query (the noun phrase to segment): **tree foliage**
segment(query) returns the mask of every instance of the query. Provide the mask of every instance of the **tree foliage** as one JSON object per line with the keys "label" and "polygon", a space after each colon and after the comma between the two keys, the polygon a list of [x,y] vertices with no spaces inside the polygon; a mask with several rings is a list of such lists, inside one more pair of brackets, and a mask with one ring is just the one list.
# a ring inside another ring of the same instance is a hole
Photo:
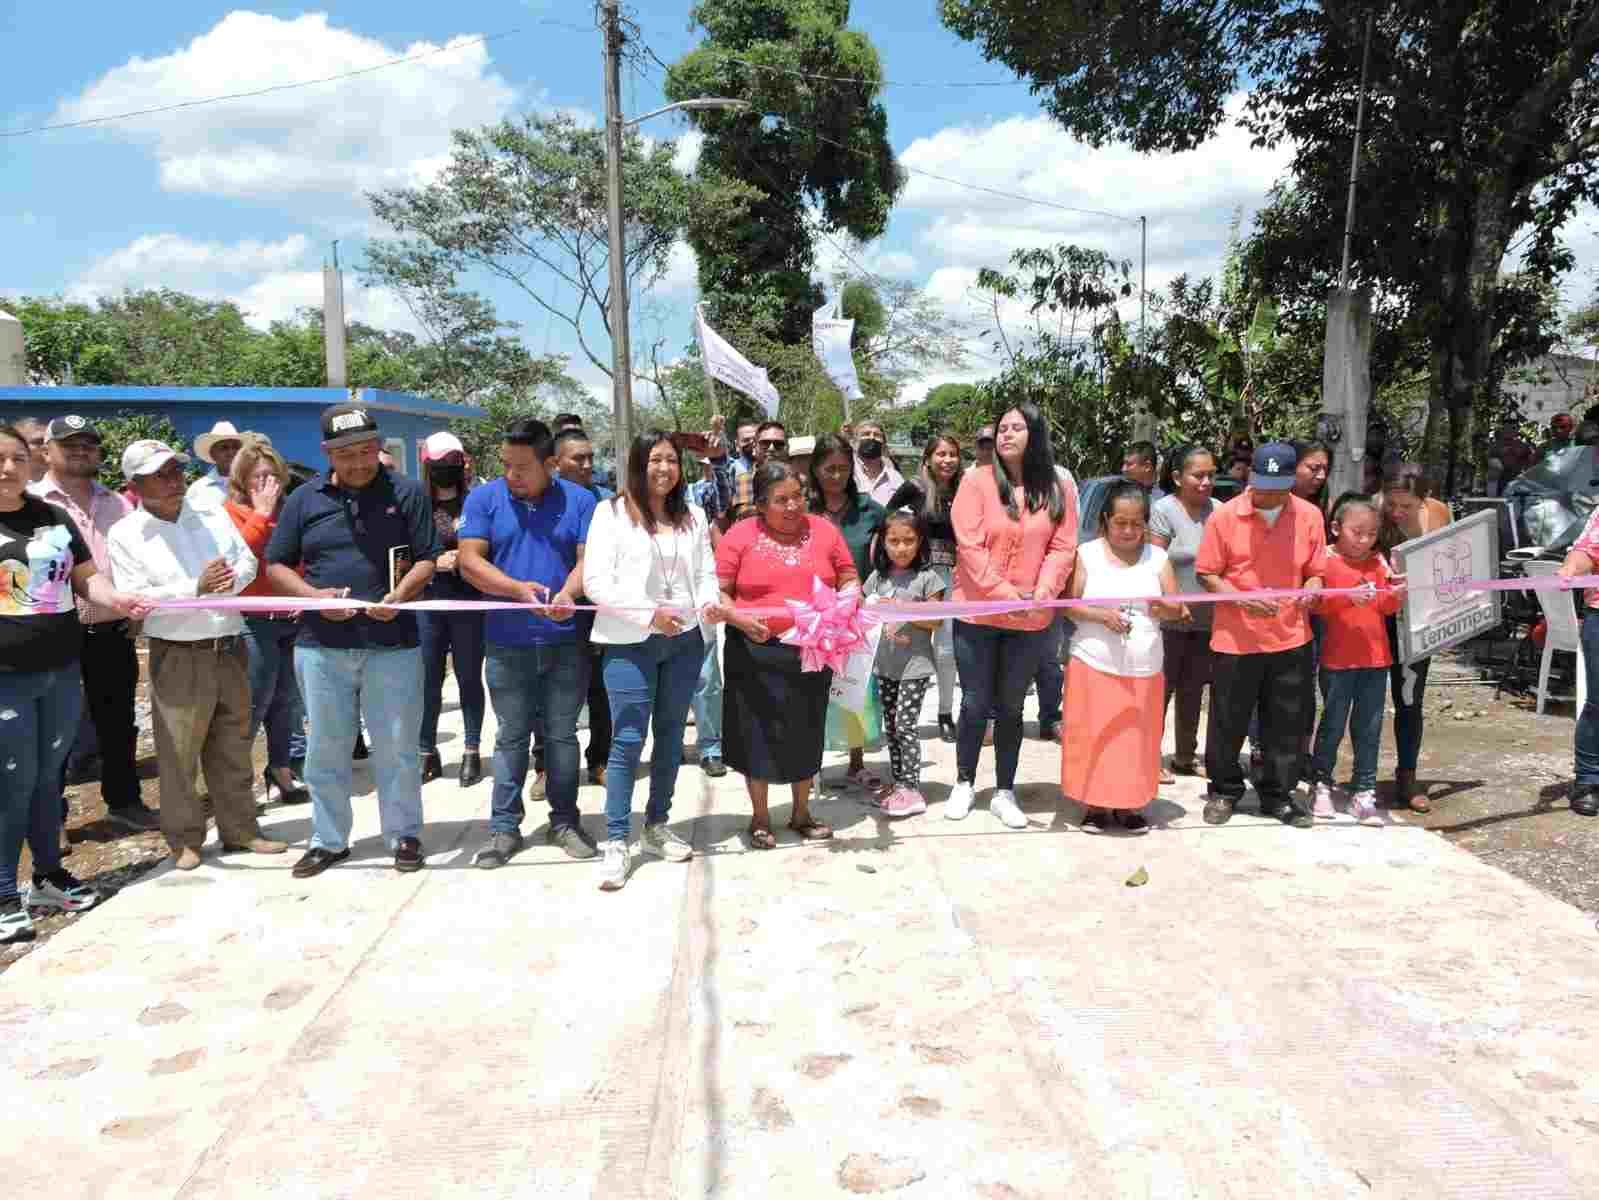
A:
{"label": "tree foliage", "polygon": [[[1367,131],[1358,194],[1353,281],[1402,300],[1406,320],[1428,340],[1431,374],[1426,449],[1455,468],[1468,454],[1473,415],[1501,371],[1545,350],[1554,331],[1526,319],[1538,311],[1538,288],[1571,265],[1559,234],[1581,201],[1599,199],[1593,154],[1599,146],[1599,6],[1591,0],[1366,0],[1233,0],[1225,5],[1163,0],[1106,5],[1096,0],[942,0],[944,23],[1032,81],[1050,114],[1093,145],[1122,140],[1143,151],[1190,149],[1208,139],[1234,112],[1261,145],[1293,144],[1293,186],[1264,220],[1251,259],[1266,288],[1284,298],[1324,295],[1340,267],[1343,207],[1368,13],[1374,18]],[[1501,272],[1511,248],[1521,259],[1513,277]],[[1247,92],[1241,111],[1228,103],[1237,91]]]}
{"label": "tree foliage", "polygon": [[810,338],[810,315],[822,300],[812,280],[817,230],[868,241],[881,235],[904,180],[888,141],[886,111],[879,101],[883,75],[878,55],[867,35],[848,28],[849,0],[700,0],[691,11],[692,22],[706,33],[704,42],[670,67],[664,88],[671,101],[713,96],[746,100],[748,110],[695,112],[690,118],[705,137],[696,174],[703,180],[737,180],[755,196],[745,213],[717,228],[691,227],[688,238],[698,257],[700,292],[718,323],[745,327],[767,339],[794,346]]}

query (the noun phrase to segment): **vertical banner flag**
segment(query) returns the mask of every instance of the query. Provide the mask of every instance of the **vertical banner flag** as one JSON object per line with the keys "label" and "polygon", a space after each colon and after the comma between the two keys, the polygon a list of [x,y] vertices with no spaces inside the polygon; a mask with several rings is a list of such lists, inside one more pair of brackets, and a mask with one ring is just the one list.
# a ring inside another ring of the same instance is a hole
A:
{"label": "vertical banner flag", "polygon": [[813,347],[825,373],[848,401],[864,398],[851,352],[851,343],[854,321],[841,319],[841,297],[836,297],[816,311],[813,317]]}
{"label": "vertical banner flag", "polygon": [[746,359],[729,343],[712,329],[705,320],[702,305],[696,305],[696,332],[700,344],[704,369],[708,375],[760,402],[770,418],[777,419],[780,395],[770,382],[765,369],[756,367]]}

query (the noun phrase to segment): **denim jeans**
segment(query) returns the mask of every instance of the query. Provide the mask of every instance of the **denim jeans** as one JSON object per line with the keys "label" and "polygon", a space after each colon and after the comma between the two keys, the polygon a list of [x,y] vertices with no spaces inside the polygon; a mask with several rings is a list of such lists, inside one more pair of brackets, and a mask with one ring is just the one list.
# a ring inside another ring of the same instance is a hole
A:
{"label": "denim jeans", "polygon": [[75,736],[82,709],[80,669],[76,661],[64,667],[40,672],[0,672],[0,899],[15,898],[19,893],[17,873],[24,840],[31,848],[36,876],[60,869],[61,789],[62,766]]}
{"label": "denim jeans", "polygon": [[668,817],[683,752],[683,738],[688,711],[704,661],[704,640],[698,628],[672,637],[654,633],[641,643],[606,646],[602,662],[613,725],[613,737],[606,769],[606,813],[608,838],[626,841],[630,831],[634,779],[648,729],[653,731],[646,824],[661,824]]}
{"label": "denim jeans", "polygon": [[1069,642],[1071,625],[1061,610],[1047,631],[1050,639],[1050,645],[1040,660],[1035,676],[1038,698],[1038,719],[1041,733],[1046,725],[1059,724],[1061,720],[1065,677],[1063,662],[1063,646]]}
{"label": "denim jeans", "polygon": [[347,847],[353,821],[351,751],[363,716],[370,744],[370,763],[376,780],[382,833],[392,849],[402,837],[419,837],[423,822],[418,742],[422,703],[422,659],[418,648],[334,649],[301,642],[295,649],[294,666],[308,715],[309,736],[305,778],[313,800],[311,847],[338,851]]}
{"label": "denim jeans", "polygon": [[419,640],[424,666],[424,693],[419,748],[423,754],[437,751],[437,728],[441,710],[446,656],[453,657],[463,723],[463,748],[468,751],[479,750],[486,705],[483,678],[484,648],[484,614],[479,612],[426,611],[417,614]]}
{"label": "denim jeans", "polygon": [[1576,785],[1582,787],[1599,787],[1599,610],[1589,610],[1583,618],[1580,629],[1580,637],[1587,680],[1586,699],[1576,722],[1574,776]]}
{"label": "denim jeans", "polygon": [[1394,705],[1394,726],[1397,770],[1414,772],[1418,765],[1424,730],[1424,697],[1431,664],[1431,658],[1424,658],[1407,665],[1401,663],[1399,655],[1396,620],[1390,617],[1387,622],[1393,665],[1389,668],[1391,697]]}
{"label": "denim jeans", "polygon": [[1347,727],[1355,750],[1350,789],[1355,792],[1372,791],[1375,787],[1388,680],[1387,667],[1343,669],[1323,669],[1320,674],[1323,709],[1315,737],[1312,771],[1315,782],[1332,782],[1337,753]]}
{"label": "denim jeans", "polygon": [[273,767],[289,766],[292,760],[305,756],[305,712],[294,667],[294,649],[299,627],[296,621],[246,618],[244,637],[249,656],[248,667],[252,709],[251,739],[265,725],[267,736],[267,764]]}
{"label": "denim jeans", "polygon": [[522,794],[530,760],[530,741],[537,726],[543,731],[551,830],[580,824],[577,802],[579,756],[576,723],[585,699],[590,653],[588,645],[575,642],[517,647],[488,644],[486,651],[486,681],[497,724],[493,764],[494,781],[490,833],[518,833],[525,813]]}
{"label": "denim jeans", "polygon": [[957,733],[957,782],[974,782],[983,740],[984,726],[991,712],[996,714],[994,735],[996,786],[1001,789],[1013,789],[1022,739],[1022,711],[1028,685],[1033,679],[1043,655],[1054,645],[1054,623],[1038,631],[1023,631],[956,620],[954,624],[954,647],[962,695]]}
{"label": "denim jeans", "polygon": [[703,763],[707,758],[720,758],[722,754],[721,734],[723,685],[718,650],[718,639],[713,638],[706,644],[697,686],[693,695],[692,704],[696,724],[699,761]]}

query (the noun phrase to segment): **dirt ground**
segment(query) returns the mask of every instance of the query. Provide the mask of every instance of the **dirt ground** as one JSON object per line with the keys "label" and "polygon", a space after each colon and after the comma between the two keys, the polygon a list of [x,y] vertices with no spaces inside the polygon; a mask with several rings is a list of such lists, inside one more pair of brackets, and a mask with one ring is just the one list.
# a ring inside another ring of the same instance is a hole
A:
{"label": "dirt ground", "polygon": [[[1497,692],[1470,650],[1444,654],[1434,661],[1426,699],[1427,721],[1419,779],[1428,788],[1433,811],[1406,816],[1488,862],[1585,911],[1599,915],[1599,820],[1571,814],[1565,796],[1572,777],[1574,704],[1554,702],[1538,717],[1532,696],[1508,690]],[[81,879],[112,889],[126,886],[161,862],[167,851],[159,833],[132,836],[106,823],[98,783],[70,788],[67,835],[73,848],[65,866]],[[36,942],[0,948],[0,972],[71,922],[94,918],[91,913],[58,916],[36,922]],[[147,735],[140,743],[142,789],[147,806],[160,806],[153,747]],[[1379,795],[1386,800],[1391,793],[1393,746],[1390,716],[1384,736]],[[1346,779],[1349,751],[1346,743],[1337,778]],[[264,765],[264,740],[257,740],[256,772]],[[28,879],[32,864],[24,850],[22,879]]]}

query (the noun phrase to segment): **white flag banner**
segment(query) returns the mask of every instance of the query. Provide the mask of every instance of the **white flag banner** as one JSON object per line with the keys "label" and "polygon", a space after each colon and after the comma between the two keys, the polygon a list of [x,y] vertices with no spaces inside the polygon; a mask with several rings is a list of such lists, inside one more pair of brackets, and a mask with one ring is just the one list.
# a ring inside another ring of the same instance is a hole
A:
{"label": "white flag banner", "polygon": [[742,356],[736,349],[708,325],[703,316],[702,306],[696,306],[696,332],[700,344],[704,368],[707,374],[761,403],[769,418],[777,419],[780,398],[776,388],[770,383],[766,370],[755,366]]}
{"label": "white flag banner", "polygon": [[851,350],[854,321],[841,319],[841,297],[836,297],[815,312],[813,319],[813,347],[825,373],[846,397],[852,400],[862,399],[864,394],[860,386]]}

